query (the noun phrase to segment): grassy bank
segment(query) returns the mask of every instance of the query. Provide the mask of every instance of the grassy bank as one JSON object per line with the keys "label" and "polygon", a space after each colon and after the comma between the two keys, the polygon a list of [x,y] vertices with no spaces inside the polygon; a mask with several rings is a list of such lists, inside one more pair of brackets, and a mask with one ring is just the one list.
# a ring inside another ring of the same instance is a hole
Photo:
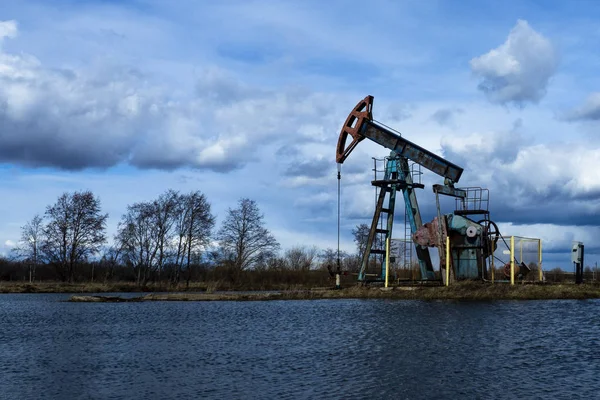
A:
{"label": "grassy bank", "polygon": [[310,289],[312,288],[297,284],[279,284],[254,286],[235,286],[228,284],[223,284],[216,282],[191,282],[189,286],[184,283],[177,285],[171,285],[163,283],[155,283],[139,286],[134,283],[123,282],[109,283],[74,283],[52,282],[37,282],[32,284],[19,282],[2,282],[0,285],[0,293],[120,293],[153,292],[203,292],[226,291],[260,291],[275,290],[282,291],[287,290]]}
{"label": "grassy bank", "polygon": [[131,292],[203,292],[226,291],[269,291],[276,290],[280,291],[289,290],[310,289],[327,285],[329,281],[325,280],[321,282],[316,282],[303,284],[291,282],[271,283],[252,283],[234,284],[224,281],[209,281],[184,283],[173,285],[165,282],[151,283],[140,286],[132,282],[110,282],[106,283],[86,282],[71,283],[61,282],[37,282],[33,283],[21,282],[0,282],[0,293],[108,293]]}
{"label": "grassy bank", "polygon": [[142,292],[169,291],[167,285],[153,285],[139,286],[132,283],[123,282],[111,283],[76,283],[54,282],[36,282],[31,284],[23,282],[0,282],[0,293],[98,293],[121,292]]}
{"label": "grassy bank", "polygon": [[73,296],[70,301],[89,302],[148,301],[244,301],[334,299],[376,299],[421,300],[478,300],[482,301],[497,300],[532,300],[555,299],[587,299],[600,298],[600,285],[579,285],[570,284],[558,285],[519,285],[511,286],[502,284],[460,283],[447,287],[398,287],[389,289],[353,287],[340,290],[321,289],[305,290],[291,290],[274,293],[178,293],[150,294],[130,299],[124,299],[116,297],[82,296]]}

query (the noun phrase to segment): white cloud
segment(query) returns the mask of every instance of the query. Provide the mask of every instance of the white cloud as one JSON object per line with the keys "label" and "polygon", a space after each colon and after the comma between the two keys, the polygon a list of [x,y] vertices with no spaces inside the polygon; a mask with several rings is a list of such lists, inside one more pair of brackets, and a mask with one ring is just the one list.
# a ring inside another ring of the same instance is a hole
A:
{"label": "white cloud", "polygon": [[12,240],[9,239],[4,242],[4,246],[7,247],[12,248],[16,246],[16,243]]}
{"label": "white cloud", "polygon": [[511,31],[505,43],[483,55],[472,59],[470,63],[473,73],[481,79],[479,87],[487,96],[490,101],[501,104],[514,103],[522,105],[527,102],[537,103],[545,96],[549,80],[555,72],[558,64],[558,57],[552,44],[548,39],[532,29],[526,21],[518,20],[517,24]]}
{"label": "white cloud", "polygon": [[475,134],[467,136],[460,141],[445,137],[443,144],[446,154],[453,159],[459,160],[459,164],[465,168],[465,181],[490,188],[491,197],[490,208],[493,220],[521,224],[544,223],[564,226],[571,225],[600,226],[600,172],[596,167],[600,162],[600,148],[597,143],[589,142],[584,143],[562,142],[542,144],[526,140],[514,132],[491,132],[486,134]]}
{"label": "white cloud", "polygon": [[[274,6],[268,2],[203,5],[183,0],[176,4],[155,2],[143,10],[123,4],[95,3],[67,11],[51,2],[36,4],[14,1],[22,31],[4,31],[5,52],[0,49],[0,115],[4,137],[0,138],[0,160],[23,174],[20,190],[6,184],[0,238],[18,240],[19,227],[64,190],[90,189],[100,194],[113,231],[127,204],[150,199],[168,188],[205,191],[219,217],[243,195],[258,200],[283,245],[300,243],[324,245],[335,238],[337,186],[333,156],[339,127],[356,101],[369,93],[376,96],[375,117],[401,131],[408,139],[466,168],[460,184],[488,186],[492,189],[492,218],[531,224],[563,217],[556,231],[570,227],[569,217],[589,226],[596,203],[597,178],[588,167],[597,161],[592,152],[596,145],[549,144],[566,137],[576,142],[581,126],[555,120],[549,107],[505,108],[479,101],[467,83],[469,72],[463,65],[475,52],[498,26],[497,20],[481,18],[480,23],[453,30],[436,23],[433,30],[422,31],[421,18],[446,20],[450,17],[436,7],[413,4],[381,4],[366,11],[371,16],[350,29],[341,21],[339,5],[313,2],[300,6]],[[471,65],[493,103],[523,103],[542,98],[558,59],[552,45],[524,22],[519,22],[504,45],[472,61]],[[370,222],[374,207],[371,156],[384,157],[390,151],[364,140],[342,168],[342,234],[353,247],[349,232],[355,223]],[[593,72],[584,75],[564,64],[544,107],[558,97],[567,104],[580,82],[592,85]],[[428,216],[435,203],[429,186],[440,178],[426,171],[427,188],[418,193],[421,208]],[[20,165],[73,169],[119,165],[107,171],[66,172],[21,170]],[[538,135],[535,141],[523,136],[495,133],[511,131],[515,119],[522,121],[519,133]],[[589,44],[585,46],[586,58],[576,64],[594,71]],[[571,80],[561,88],[570,95],[558,96],[558,82],[566,76]],[[366,33],[348,41],[348,33],[352,30]],[[366,43],[374,57],[361,59]],[[558,46],[564,45],[563,35],[554,30]],[[575,160],[581,155],[584,161],[580,169]],[[545,26],[553,26],[552,20],[539,20]],[[125,163],[150,170],[122,167]],[[550,223],[535,226],[543,232]],[[231,171],[225,176],[210,171]],[[572,33],[572,22],[563,21]],[[281,147],[291,153],[275,153]],[[465,112],[444,112],[460,108]],[[301,148],[297,157],[291,150]]]}
{"label": "white cloud", "polygon": [[12,20],[8,20],[10,21],[0,21],[0,45],[4,38],[13,38],[17,36],[17,25],[16,21]]}
{"label": "white cloud", "polygon": [[590,143],[571,143],[537,144],[529,143],[518,134],[506,132],[488,132],[490,133],[465,135],[460,138],[443,137],[442,144],[446,151],[463,158],[470,172],[486,174],[486,170],[498,176],[502,176],[504,180],[511,183],[514,192],[517,188],[530,190],[534,193],[543,193],[556,190],[571,198],[586,194],[600,189],[600,170],[594,167],[600,164],[600,148]]}
{"label": "white cloud", "polygon": [[[328,122],[335,107],[334,96],[285,88],[278,91],[254,88],[240,82],[233,73],[218,67],[207,67],[200,73],[195,90],[176,95],[157,84],[153,84],[144,71],[122,66],[70,69],[49,68],[30,54],[8,54],[0,49],[0,119],[4,133],[0,138],[0,161],[34,167],[55,167],[72,170],[94,167],[104,168],[125,163],[144,168],[172,169],[184,166],[226,172],[256,160],[260,146],[269,141],[290,142],[298,139],[311,140],[305,136],[317,125],[322,128]],[[9,28],[17,25],[4,23],[4,31],[14,34]],[[324,140],[320,133],[314,140]]]}
{"label": "white cloud", "polygon": [[500,232],[505,236],[518,236],[530,238],[537,238],[542,240],[542,250],[555,252],[568,249],[570,248],[572,241],[583,241],[586,247],[597,249],[596,239],[600,233],[600,227],[583,227],[574,225],[560,226],[549,224],[516,225],[511,223],[500,223],[499,228]]}

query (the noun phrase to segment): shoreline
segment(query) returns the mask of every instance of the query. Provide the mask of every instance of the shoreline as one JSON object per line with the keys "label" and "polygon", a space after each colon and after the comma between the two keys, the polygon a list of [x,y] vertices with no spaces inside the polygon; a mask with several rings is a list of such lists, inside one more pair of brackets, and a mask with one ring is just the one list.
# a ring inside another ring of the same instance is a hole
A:
{"label": "shoreline", "polygon": [[[579,286],[573,283],[517,284],[513,286],[504,283],[460,282],[447,287],[425,285],[397,286],[386,289],[379,287],[363,287],[356,285],[349,285],[337,291],[329,287],[304,287],[296,285],[267,286],[256,288],[247,288],[243,287],[233,291],[226,285],[222,286],[211,282],[193,283],[189,286],[149,285],[140,287],[131,283],[77,283],[43,282],[31,284],[22,282],[1,282],[0,287],[0,294],[21,293],[58,293],[71,294],[75,297],[79,297],[79,301],[102,302],[153,301],[253,301],[278,300],[358,299],[425,300],[539,300],[562,299],[593,299],[600,298],[600,283],[585,283]],[[115,296],[116,293],[140,294],[138,296]],[[111,296],[101,296],[102,293],[111,293]]]}
{"label": "shoreline", "polygon": [[159,301],[251,301],[357,299],[419,300],[487,301],[504,300],[524,300],[595,299],[600,298],[600,285],[576,285],[572,284],[550,285],[518,285],[512,286],[501,284],[460,283],[447,287],[423,287],[415,286],[395,287],[386,289],[374,287],[360,287],[356,286],[339,290],[325,289],[287,290],[267,293],[261,292],[250,292],[174,293],[153,293],[135,297],[74,295],[67,301],[76,302],[136,302]]}

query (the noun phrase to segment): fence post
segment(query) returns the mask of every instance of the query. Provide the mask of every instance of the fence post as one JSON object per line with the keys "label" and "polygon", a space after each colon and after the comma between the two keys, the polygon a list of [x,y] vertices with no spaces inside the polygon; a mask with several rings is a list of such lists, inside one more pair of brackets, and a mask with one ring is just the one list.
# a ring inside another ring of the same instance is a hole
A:
{"label": "fence post", "polygon": [[515,270],[514,255],[514,236],[511,236],[510,239],[510,275],[511,285],[514,285],[514,274]]}
{"label": "fence post", "polygon": [[538,263],[539,277],[539,281],[542,282],[543,281],[542,262],[542,243],[541,239],[538,239],[539,243],[538,250]]}
{"label": "fence post", "polygon": [[390,258],[389,254],[390,250],[390,237],[386,238],[386,258],[385,262],[386,264],[386,268],[385,284],[385,288],[389,287],[388,286],[389,276],[389,262]]}
{"label": "fence post", "polygon": [[493,251],[492,250],[491,265],[491,276],[492,284],[494,283],[495,277],[495,267]]}
{"label": "fence post", "polygon": [[450,273],[449,275],[450,267],[450,237],[446,235],[446,280],[445,285],[449,287],[449,279]]}

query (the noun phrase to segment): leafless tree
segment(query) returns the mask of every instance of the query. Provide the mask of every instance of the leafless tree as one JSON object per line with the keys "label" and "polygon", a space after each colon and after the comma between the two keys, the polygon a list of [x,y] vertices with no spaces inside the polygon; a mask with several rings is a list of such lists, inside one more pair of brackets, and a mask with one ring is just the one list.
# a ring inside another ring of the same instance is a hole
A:
{"label": "leafless tree", "polygon": [[177,219],[177,212],[181,211],[178,206],[180,202],[180,196],[176,191],[168,190],[152,203],[153,213],[153,218],[155,226],[153,231],[156,236],[155,240],[157,246],[158,254],[156,262],[156,268],[160,277],[171,246],[171,240],[173,232],[173,226]]}
{"label": "leafless tree", "polygon": [[115,238],[122,252],[122,259],[127,265],[131,266],[136,276],[137,285],[144,285],[148,281],[151,271],[156,264],[156,257],[159,250],[159,246],[156,233],[157,229],[154,218],[154,207],[152,203],[144,202],[140,202],[127,207],[127,212],[122,217],[121,221],[118,226],[117,234]]}
{"label": "leafless tree", "polygon": [[268,255],[274,254],[278,251],[280,246],[276,239],[264,225],[263,215],[260,211],[255,201],[245,198],[239,200],[237,208],[233,209],[229,208],[225,219],[217,237],[223,253],[235,271],[241,271],[247,268],[252,268],[261,259],[266,259]]}
{"label": "leafless tree", "polygon": [[[370,231],[370,226],[364,223],[363,223],[356,226],[352,231],[357,250],[356,258],[352,261],[352,265],[356,262],[361,263],[364,254],[367,248],[368,243],[368,239]],[[382,235],[376,234],[373,241],[371,249],[384,249],[384,241]]]}
{"label": "leafless tree", "polygon": [[362,259],[363,255],[366,250],[370,228],[367,224],[363,223],[356,226],[352,231],[357,249],[357,254],[359,259]]}
{"label": "leafless tree", "polygon": [[120,265],[121,255],[121,248],[118,244],[116,245],[110,246],[104,249],[104,251],[100,260],[100,264],[105,268],[104,282],[111,280],[114,276],[115,268]]}
{"label": "leafless tree", "polygon": [[[327,248],[320,253],[318,257],[321,263],[320,268],[324,270],[328,270],[333,277],[334,272],[337,271],[338,263],[338,254],[337,250],[331,248]],[[340,270],[345,272],[357,270],[358,263],[356,255],[351,255],[346,252],[342,250],[339,252]]]}
{"label": "leafless tree", "polygon": [[286,269],[287,268],[286,261],[283,257],[280,257],[276,255],[272,255],[274,256],[267,257],[261,264],[262,265],[264,270],[273,271],[282,271]]}
{"label": "leafless tree", "polygon": [[210,204],[204,195],[197,191],[182,195],[174,191],[170,190],[162,194],[156,201],[139,203],[129,206],[119,225],[116,240],[122,252],[122,259],[133,268],[138,284],[143,285],[149,280],[152,273],[157,272],[159,277],[166,263],[175,267],[175,275],[171,278],[178,283],[184,266],[188,272],[188,284],[191,277],[191,266],[195,260],[199,259],[202,252],[209,242],[215,219],[210,210]]}
{"label": "leafless tree", "polygon": [[[202,193],[196,191],[185,195],[180,196],[180,205],[178,221],[178,250],[177,254],[178,264],[178,281],[180,276],[185,254],[185,262],[187,273],[187,282],[188,286],[191,278],[191,271],[192,259],[194,254],[199,255],[205,250],[209,243],[211,235],[215,222],[215,218],[212,214],[210,204]],[[181,252],[182,256],[178,256]]]}
{"label": "leafless tree", "polygon": [[17,247],[13,251],[17,257],[23,260],[28,267],[29,283],[33,282],[35,279],[36,268],[42,258],[40,252],[41,243],[43,239],[43,218],[37,214],[21,228],[21,238]]}
{"label": "leafless tree", "polygon": [[[327,249],[321,251],[320,255],[319,253],[319,258],[321,262],[321,266],[326,268],[328,265],[331,266],[337,266],[337,252],[335,249],[331,248],[327,248]],[[340,253],[340,257],[341,259],[341,255]]]}
{"label": "leafless tree", "polygon": [[299,271],[307,271],[313,268],[315,262],[317,257],[318,251],[316,247],[295,246],[285,251],[285,262],[287,269]]}
{"label": "leafless tree", "polygon": [[65,193],[60,196],[55,204],[47,207],[45,214],[47,222],[43,230],[44,237],[41,248],[44,255],[51,264],[55,266],[58,274],[63,280],[73,281],[77,265],[97,253],[106,239],[105,231],[108,214],[102,214],[100,201],[90,190],[81,192]]}

